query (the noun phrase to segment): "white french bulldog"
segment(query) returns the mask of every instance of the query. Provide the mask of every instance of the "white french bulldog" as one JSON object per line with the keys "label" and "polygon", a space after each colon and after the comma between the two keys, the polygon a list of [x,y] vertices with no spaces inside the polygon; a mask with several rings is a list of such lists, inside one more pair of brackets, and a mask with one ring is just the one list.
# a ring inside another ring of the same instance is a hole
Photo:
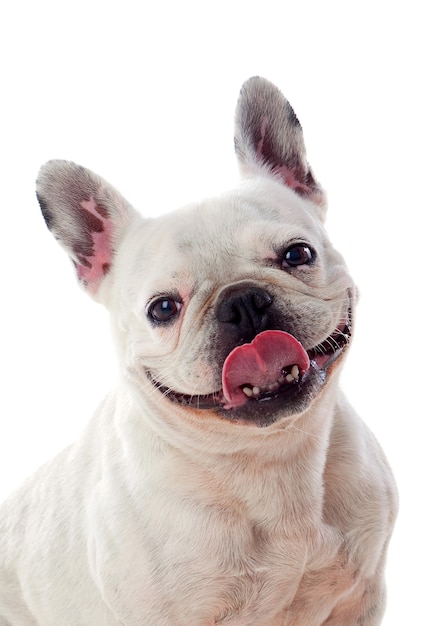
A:
{"label": "white french bulldog", "polygon": [[112,186],[86,169],[69,162],[53,161],[42,167],[38,181],[38,197],[47,225],[71,257],[80,282],[91,296],[109,309],[122,372],[118,388],[106,399],[78,441],[37,472],[2,506],[0,524],[0,626],[374,626],[381,623],[384,607],[384,560],[397,509],[396,487],[379,444],[338,390],[339,373],[352,333],[356,292],[342,258],[332,247],[324,230],[325,196],[307,164],[301,127],[289,103],[273,85],[258,76],[243,84],[237,108],[235,146],[244,177],[236,189],[155,219],[143,219]]}

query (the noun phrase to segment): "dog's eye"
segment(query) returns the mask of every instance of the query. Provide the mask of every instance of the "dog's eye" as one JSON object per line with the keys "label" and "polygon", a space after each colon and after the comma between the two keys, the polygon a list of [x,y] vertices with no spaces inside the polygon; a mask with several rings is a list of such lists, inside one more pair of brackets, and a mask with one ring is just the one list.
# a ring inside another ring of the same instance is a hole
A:
{"label": "dog's eye", "polygon": [[309,265],[314,262],[316,255],[315,251],[306,244],[294,244],[288,248],[284,254],[282,262],[282,266],[284,269],[297,267],[303,265]]}
{"label": "dog's eye", "polygon": [[172,298],[160,298],[151,304],[148,311],[148,315],[156,322],[165,322],[169,321],[179,312],[182,307],[182,303],[177,301]]}

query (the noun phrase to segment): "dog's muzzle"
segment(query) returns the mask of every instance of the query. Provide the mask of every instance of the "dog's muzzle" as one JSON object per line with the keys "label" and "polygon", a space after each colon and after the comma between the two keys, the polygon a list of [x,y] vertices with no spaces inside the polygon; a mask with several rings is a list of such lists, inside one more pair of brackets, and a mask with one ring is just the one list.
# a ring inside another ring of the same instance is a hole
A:
{"label": "dog's muzzle", "polygon": [[303,411],[324,385],[334,363],[343,353],[351,338],[352,318],[350,305],[332,333],[322,342],[307,351],[295,336],[278,328],[266,328],[271,322],[269,311],[273,297],[263,290],[254,287],[244,291],[230,290],[217,309],[217,317],[223,326],[223,331],[235,347],[227,353],[222,370],[222,387],[213,393],[202,395],[187,395],[160,384],[149,374],[151,381],[168,400],[193,409],[204,410],[214,410],[231,420],[252,422],[262,426],[269,425],[284,415],[288,416]]}

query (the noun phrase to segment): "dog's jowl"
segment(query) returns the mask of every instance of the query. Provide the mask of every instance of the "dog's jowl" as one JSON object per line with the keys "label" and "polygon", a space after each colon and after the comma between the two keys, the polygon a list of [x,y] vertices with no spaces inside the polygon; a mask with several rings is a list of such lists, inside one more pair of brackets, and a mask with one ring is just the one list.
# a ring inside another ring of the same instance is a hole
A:
{"label": "dog's jowl", "polygon": [[387,462],[375,438],[347,402],[338,387],[339,374],[354,332],[356,290],[342,258],[333,248],[324,229],[325,194],[308,166],[300,123],[283,95],[265,79],[252,78],[242,86],[236,111],[235,146],[242,176],[237,188],[152,220],[141,216],[111,185],[85,168],[66,161],[51,161],[40,169],[36,192],[48,227],[71,258],[78,280],[91,297],[108,308],[120,364],[120,379],[78,441],[38,471],[2,505],[0,521],[0,626],[375,626],[381,623],[385,603],[384,560],[396,513],[396,489]]}

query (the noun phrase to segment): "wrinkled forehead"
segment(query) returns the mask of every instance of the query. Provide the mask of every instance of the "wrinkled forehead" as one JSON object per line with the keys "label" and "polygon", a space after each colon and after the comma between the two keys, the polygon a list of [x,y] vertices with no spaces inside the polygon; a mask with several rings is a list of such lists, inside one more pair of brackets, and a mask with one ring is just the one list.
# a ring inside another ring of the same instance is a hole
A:
{"label": "wrinkled forehead", "polygon": [[[135,251],[133,274],[141,277],[139,282],[145,284],[151,293],[173,291],[177,283],[192,285],[194,281],[234,279],[252,271],[253,263],[266,259],[276,258],[283,247],[294,241],[302,240],[318,246],[324,241],[322,224],[315,213],[313,204],[300,198],[288,189],[275,183],[267,185],[262,184],[238,189],[216,198],[193,204],[142,225],[134,236],[132,246]],[[130,242],[126,249],[130,253]]]}
{"label": "wrinkled forehead", "polygon": [[[166,231],[171,230],[171,243],[179,251],[212,261],[212,255],[215,250],[221,258],[233,254],[239,248],[252,247],[257,252],[263,248],[272,251],[287,240],[308,239],[322,239],[322,225],[315,211],[315,205],[299,197],[284,186],[271,183],[264,186],[264,181],[258,185],[254,184],[223,195],[185,208],[167,217]],[[245,249],[240,253],[246,253]]]}

